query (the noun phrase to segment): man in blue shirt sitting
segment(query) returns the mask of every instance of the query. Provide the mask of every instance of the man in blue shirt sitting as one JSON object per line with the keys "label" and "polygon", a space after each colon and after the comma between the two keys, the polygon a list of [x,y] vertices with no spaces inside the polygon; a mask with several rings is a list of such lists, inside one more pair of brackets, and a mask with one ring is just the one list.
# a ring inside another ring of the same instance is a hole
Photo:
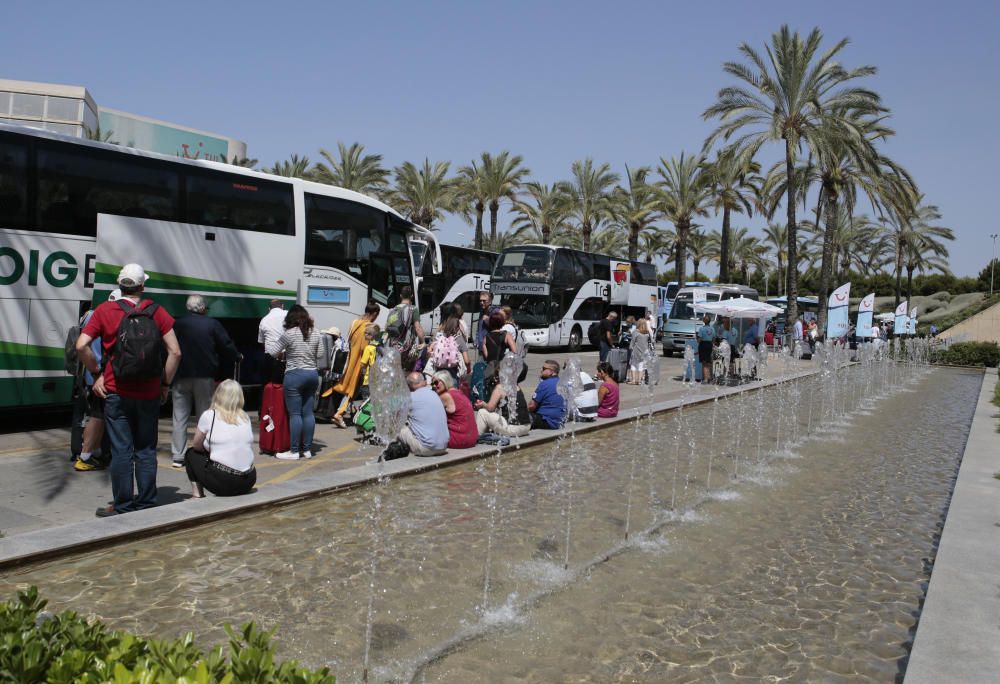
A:
{"label": "man in blue shirt sitting", "polygon": [[541,379],[528,405],[531,416],[532,429],[559,429],[565,420],[566,408],[564,398],[557,392],[559,367],[558,361],[546,360],[543,364],[540,375]]}

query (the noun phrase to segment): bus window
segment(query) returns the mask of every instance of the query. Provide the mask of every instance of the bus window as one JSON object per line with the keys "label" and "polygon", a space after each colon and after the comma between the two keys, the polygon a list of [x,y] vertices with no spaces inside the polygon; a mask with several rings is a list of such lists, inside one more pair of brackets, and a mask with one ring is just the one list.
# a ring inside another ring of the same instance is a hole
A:
{"label": "bus window", "polygon": [[12,143],[0,142],[0,225],[11,228],[25,228],[27,221],[27,146]]}
{"label": "bus window", "polygon": [[393,282],[392,271],[389,259],[383,256],[370,258],[369,297],[384,306],[390,307],[394,306],[396,294]]}
{"label": "bus window", "polygon": [[573,316],[574,320],[589,320],[594,321],[599,320],[604,317],[605,311],[607,304],[602,297],[590,297],[582,302]]}
{"label": "bus window", "polygon": [[374,208],[340,199],[305,193],[306,207],[306,241],[305,262],[311,265],[330,266],[361,275],[364,280],[367,269],[367,261],[373,252],[381,251],[384,214]]}
{"label": "bus window", "polygon": [[610,258],[605,255],[593,255],[594,273],[594,278],[597,279],[610,281]]}
{"label": "bus window", "polygon": [[565,287],[570,287],[575,286],[577,278],[575,272],[573,261],[569,252],[565,250],[560,250],[556,254],[552,283]]}
{"label": "bus window", "polygon": [[525,247],[516,247],[504,252],[502,256],[498,259],[493,278],[498,282],[510,281],[527,282],[548,282],[550,274],[552,251],[547,248]]}
{"label": "bus window", "polygon": [[164,164],[103,151],[59,149],[39,144],[37,155],[38,174],[37,225],[38,230],[96,236],[96,214],[101,213],[173,221],[179,220],[179,175]]}
{"label": "bus window", "polygon": [[189,174],[186,180],[188,223],[284,235],[294,235],[292,185],[242,175],[199,171]]}

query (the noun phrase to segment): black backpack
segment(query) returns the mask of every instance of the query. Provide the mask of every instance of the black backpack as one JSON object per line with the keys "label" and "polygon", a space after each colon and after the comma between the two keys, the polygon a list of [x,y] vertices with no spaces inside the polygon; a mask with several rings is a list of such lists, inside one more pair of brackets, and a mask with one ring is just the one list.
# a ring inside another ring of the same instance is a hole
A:
{"label": "black backpack", "polygon": [[587,334],[589,342],[594,346],[599,346],[601,337],[600,332],[600,323],[594,322],[588,328]]}
{"label": "black backpack", "polygon": [[159,305],[148,301],[147,306],[142,307],[143,302],[139,302],[134,308],[120,299],[117,303],[126,313],[119,326],[111,360],[112,368],[116,381],[134,382],[159,378],[163,370],[164,346],[162,336],[154,319],[154,314]]}

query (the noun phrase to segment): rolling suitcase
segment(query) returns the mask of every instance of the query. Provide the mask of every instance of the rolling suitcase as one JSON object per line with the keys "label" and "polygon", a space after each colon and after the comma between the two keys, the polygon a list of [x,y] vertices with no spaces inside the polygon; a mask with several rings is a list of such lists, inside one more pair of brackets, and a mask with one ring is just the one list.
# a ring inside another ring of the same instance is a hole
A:
{"label": "rolling suitcase", "polygon": [[289,450],[290,446],[290,437],[288,417],[284,401],[283,386],[279,384],[269,383],[264,386],[260,414],[259,439],[259,448],[262,453],[273,454]]}
{"label": "rolling suitcase", "polygon": [[609,352],[607,360],[611,366],[617,383],[624,382],[627,377],[628,365],[627,366],[628,353],[628,349],[622,349],[612,348]]}

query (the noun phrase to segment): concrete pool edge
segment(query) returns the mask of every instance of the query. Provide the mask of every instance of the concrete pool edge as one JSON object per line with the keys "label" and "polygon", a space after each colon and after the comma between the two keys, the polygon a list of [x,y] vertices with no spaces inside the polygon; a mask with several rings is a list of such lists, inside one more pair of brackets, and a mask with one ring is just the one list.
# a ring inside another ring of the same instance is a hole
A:
{"label": "concrete pool edge", "polygon": [[996,430],[996,406],[992,404],[998,372],[994,369],[986,371],[945,521],[905,675],[905,684],[917,684],[956,681],[970,682],[995,680],[1000,659],[1000,641],[996,636],[1000,624],[1000,593],[998,589],[996,570],[1000,565],[1000,482],[992,476],[1000,469],[1000,435]]}
{"label": "concrete pool edge", "polygon": [[[358,467],[306,476],[257,490],[248,496],[230,498],[210,497],[199,500],[190,500],[105,519],[88,518],[84,521],[0,538],[0,571],[6,571],[29,565],[96,550],[116,544],[212,523],[231,516],[280,507],[368,485],[377,480],[379,472],[375,463]],[[785,383],[818,374],[823,370],[817,367],[742,385],[707,391],[696,385],[688,397],[654,402],[651,409],[652,414],[659,414],[733,395]],[[449,452],[445,456],[425,458],[410,457],[384,463],[383,475],[393,478],[410,476],[444,467],[487,458],[497,453],[497,447],[480,446],[472,449]],[[572,432],[572,427],[556,431],[536,431],[500,450],[504,453],[553,441]],[[634,420],[640,410],[633,409],[613,419],[602,419],[594,423],[575,423],[575,432],[582,433],[618,426]],[[648,415],[650,409],[643,407],[641,415]]]}

